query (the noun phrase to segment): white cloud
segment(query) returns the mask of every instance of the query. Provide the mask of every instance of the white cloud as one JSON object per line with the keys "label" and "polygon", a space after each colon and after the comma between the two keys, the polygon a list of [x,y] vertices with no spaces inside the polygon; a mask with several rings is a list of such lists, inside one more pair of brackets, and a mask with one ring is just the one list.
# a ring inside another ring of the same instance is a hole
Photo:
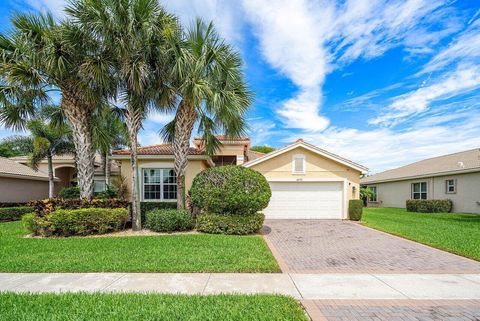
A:
{"label": "white cloud", "polygon": [[[443,119],[437,118],[438,122],[426,127],[420,119],[413,127],[399,131],[388,128],[379,128],[365,131],[345,128],[330,128],[321,133],[314,133],[303,135],[306,140],[330,151],[336,153],[368,167],[372,173],[404,165],[418,160],[450,153],[480,147],[480,113],[469,113],[458,115],[449,121],[455,120],[455,124],[445,124]],[[291,137],[285,138],[285,142],[291,141]]]}
{"label": "white cloud", "polygon": [[468,92],[480,87],[480,67],[476,66],[468,67],[462,66],[452,71],[445,73],[442,78],[430,85],[422,87],[414,91],[393,98],[393,102],[386,108],[386,112],[368,121],[371,124],[392,126],[412,115],[426,111],[431,103],[435,101],[448,99]]}
{"label": "white cloud", "polygon": [[317,1],[311,0],[275,0],[269,1],[243,0],[243,6],[247,16],[260,42],[262,53],[268,63],[290,79],[299,89],[296,96],[283,102],[278,112],[288,127],[298,128],[310,131],[322,131],[329,125],[329,120],[319,113],[323,100],[322,88],[326,75],[334,70],[359,58],[370,59],[381,55],[390,48],[401,45],[411,48],[411,53],[428,51],[428,47],[452,32],[459,29],[454,16],[450,15],[449,23],[441,23],[437,30],[429,30],[429,26],[442,20],[449,11],[442,1],[434,0],[383,1],[377,0],[365,1],[351,0],[340,4],[332,0]]}
{"label": "white cloud", "polygon": [[44,12],[49,11],[57,17],[62,17],[64,14],[63,9],[67,2],[64,0],[26,0],[26,3],[33,8],[39,11]]}
{"label": "white cloud", "polygon": [[444,49],[432,58],[428,64],[423,68],[419,74],[425,74],[425,73],[437,71],[452,64],[456,64],[460,62],[464,64],[468,63],[477,64],[479,63],[480,55],[480,20],[476,20],[463,32]]}
{"label": "white cloud", "polygon": [[175,116],[173,113],[166,113],[156,112],[152,112],[146,117],[146,121],[150,121],[156,124],[160,125],[164,125],[171,121],[172,121]]}

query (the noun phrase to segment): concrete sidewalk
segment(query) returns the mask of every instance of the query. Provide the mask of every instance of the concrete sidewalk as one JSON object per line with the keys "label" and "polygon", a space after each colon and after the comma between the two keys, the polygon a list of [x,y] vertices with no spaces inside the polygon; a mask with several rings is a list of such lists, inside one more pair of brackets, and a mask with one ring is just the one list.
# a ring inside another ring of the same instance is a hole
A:
{"label": "concrete sidewalk", "polygon": [[480,299],[480,274],[297,274],[293,273],[279,274],[209,273],[0,273],[0,291],[31,292],[142,292],[197,294],[238,293],[246,294],[261,293],[272,293],[288,295],[304,300],[337,299],[423,299],[433,300],[454,299]]}

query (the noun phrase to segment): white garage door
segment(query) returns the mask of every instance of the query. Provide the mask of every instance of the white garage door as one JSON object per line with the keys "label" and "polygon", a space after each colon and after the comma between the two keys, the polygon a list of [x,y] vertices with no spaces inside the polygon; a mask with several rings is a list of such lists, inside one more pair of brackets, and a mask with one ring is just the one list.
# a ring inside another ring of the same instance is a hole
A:
{"label": "white garage door", "polygon": [[286,219],[342,219],[343,189],[343,182],[270,182],[272,194],[268,207],[263,212],[267,218]]}

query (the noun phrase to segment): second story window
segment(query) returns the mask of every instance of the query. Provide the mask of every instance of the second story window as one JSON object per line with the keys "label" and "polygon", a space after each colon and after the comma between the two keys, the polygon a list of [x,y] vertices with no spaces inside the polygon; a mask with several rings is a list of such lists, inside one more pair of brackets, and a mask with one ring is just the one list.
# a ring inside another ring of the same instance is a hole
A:
{"label": "second story window", "polygon": [[306,170],[305,157],[305,155],[301,154],[297,154],[293,156],[292,167],[292,173],[295,174],[305,174]]}

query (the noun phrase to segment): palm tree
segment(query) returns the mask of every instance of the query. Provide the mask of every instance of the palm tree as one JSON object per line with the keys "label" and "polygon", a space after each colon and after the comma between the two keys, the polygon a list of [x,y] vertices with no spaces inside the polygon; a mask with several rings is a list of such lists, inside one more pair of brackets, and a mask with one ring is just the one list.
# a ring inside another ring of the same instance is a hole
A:
{"label": "palm tree", "polygon": [[51,118],[45,113],[42,114],[39,118],[30,120],[26,122],[26,129],[30,131],[30,136],[16,136],[9,140],[10,142],[16,145],[31,146],[31,152],[29,156],[30,165],[33,169],[38,170],[38,165],[43,159],[47,159],[48,165],[49,189],[49,196],[51,199],[54,195],[54,175],[52,158],[57,155],[61,155],[75,152],[74,151],[74,146],[71,142],[71,130],[64,124],[59,125],[51,121]]}
{"label": "palm tree", "polygon": [[174,120],[162,129],[161,134],[165,140],[173,143],[174,153],[174,164],[177,180],[177,208],[181,209],[185,208],[185,172],[188,162],[188,152],[190,144],[190,140],[194,126],[198,122],[198,132],[203,136],[206,153],[212,155],[216,149],[221,145],[215,134],[220,133],[233,138],[242,135],[245,130],[245,114],[251,103],[252,94],[247,88],[241,68],[242,62],[239,54],[230,46],[220,39],[214,28],[212,23],[207,25],[198,19],[195,25],[190,28],[187,33],[176,38],[171,37],[170,45],[175,61],[171,77],[171,91],[180,98]]}
{"label": "palm tree", "polygon": [[104,173],[105,183],[108,187],[110,184],[111,162],[110,158],[112,150],[122,148],[127,145],[127,132],[125,124],[123,121],[124,112],[122,109],[111,106],[106,103],[97,110],[92,119],[93,137],[94,149],[100,154],[102,163],[101,166]]}
{"label": "palm tree", "polygon": [[0,34],[0,120],[6,127],[21,128],[26,125],[20,121],[34,116],[38,107],[50,102],[50,95],[53,90],[61,93],[60,107],[67,118],[71,129],[77,157],[77,172],[82,199],[93,197],[94,155],[92,144],[91,116],[104,97],[113,95],[115,83],[111,81],[111,66],[108,59],[98,41],[91,37],[76,25],[69,22],[57,23],[50,14],[17,14],[12,18],[13,31],[8,34]]}
{"label": "palm tree", "polygon": [[168,56],[165,52],[165,36],[176,32],[178,27],[176,18],[166,13],[159,4],[157,0],[78,0],[71,3],[66,10],[83,29],[100,38],[113,61],[114,70],[117,80],[116,84],[119,89],[118,98],[125,106],[125,122],[127,126],[131,156],[132,217],[134,230],[141,229],[141,216],[139,212],[139,187],[137,173],[137,137],[143,121],[150,110],[164,106],[163,102],[165,81],[169,64]]}

